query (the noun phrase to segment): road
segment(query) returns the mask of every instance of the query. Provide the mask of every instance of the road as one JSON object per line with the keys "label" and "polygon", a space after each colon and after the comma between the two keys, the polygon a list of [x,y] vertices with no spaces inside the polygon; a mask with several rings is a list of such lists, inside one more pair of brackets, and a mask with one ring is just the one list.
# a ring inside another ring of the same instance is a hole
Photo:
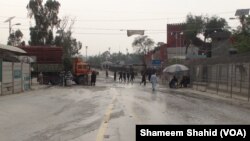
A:
{"label": "road", "polygon": [[0,139],[4,141],[135,141],[135,125],[138,124],[250,124],[250,104],[245,102],[240,102],[232,100],[223,99],[216,97],[190,93],[186,93],[185,90],[171,90],[162,86],[158,86],[156,92],[151,92],[151,85],[142,86],[137,82],[133,84],[114,83],[112,79],[105,79],[98,75],[98,81],[95,87],[88,86],[52,87],[30,91],[25,93],[0,97]]}

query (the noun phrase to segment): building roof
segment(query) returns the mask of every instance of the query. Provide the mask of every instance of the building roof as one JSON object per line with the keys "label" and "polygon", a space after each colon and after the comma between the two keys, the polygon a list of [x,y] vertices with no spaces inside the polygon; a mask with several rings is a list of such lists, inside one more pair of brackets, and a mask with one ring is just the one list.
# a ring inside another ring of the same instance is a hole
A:
{"label": "building roof", "polygon": [[27,53],[23,50],[17,47],[6,45],[0,44],[0,51],[3,52],[12,52],[16,54],[25,54]]}

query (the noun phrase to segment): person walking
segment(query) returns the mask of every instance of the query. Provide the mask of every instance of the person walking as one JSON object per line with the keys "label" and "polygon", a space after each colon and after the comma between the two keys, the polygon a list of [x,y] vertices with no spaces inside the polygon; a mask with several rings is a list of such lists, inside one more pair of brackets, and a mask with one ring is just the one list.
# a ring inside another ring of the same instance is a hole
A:
{"label": "person walking", "polygon": [[92,71],[91,78],[91,86],[95,86],[96,80],[96,72],[94,71]]}
{"label": "person walking", "polygon": [[130,73],[131,72],[127,71],[127,83],[129,83],[130,79]]}
{"label": "person walking", "polygon": [[108,70],[106,70],[106,78],[108,78]]}
{"label": "person walking", "polygon": [[145,87],[146,83],[146,73],[144,71],[142,74],[142,82],[141,80],[140,85],[143,83]]}
{"label": "person walking", "polygon": [[135,74],[133,70],[131,73],[131,77],[130,81],[133,83],[135,76]]}
{"label": "person walking", "polygon": [[117,73],[118,72],[114,71],[114,80],[116,83],[116,77]]}
{"label": "person walking", "polygon": [[60,77],[60,84],[61,86],[65,86],[65,71],[61,71],[59,75]]}
{"label": "person walking", "polygon": [[151,71],[152,70],[148,71],[148,81],[151,82],[150,79],[151,79],[151,75],[152,75]]}
{"label": "person walking", "polygon": [[123,75],[123,79],[126,84],[126,72],[124,70]]}
{"label": "person walking", "polygon": [[119,74],[119,82],[122,82],[122,71],[120,71]]}
{"label": "person walking", "polygon": [[157,90],[155,89],[157,82],[157,77],[155,73],[153,73],[150,78],[150,82],[152,83],[152,91],[153,91]]}

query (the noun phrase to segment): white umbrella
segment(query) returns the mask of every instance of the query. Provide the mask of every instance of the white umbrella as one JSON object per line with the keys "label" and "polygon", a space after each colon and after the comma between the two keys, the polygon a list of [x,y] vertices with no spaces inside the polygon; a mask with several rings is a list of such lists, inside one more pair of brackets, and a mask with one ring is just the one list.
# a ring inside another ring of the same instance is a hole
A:
{"label": "white umbrella", "polygon": [[109,61],[105,61],[101,64],[106,65],[112,65],[113,63]]}
{"label": "white umbrella", "polygon": [[173,64],[175,65],[171,65],[167,67],[162,71],[164,72],[173,73],[177,72],[188,71],[189,70],[188,67],[185,66],[180,64]]}

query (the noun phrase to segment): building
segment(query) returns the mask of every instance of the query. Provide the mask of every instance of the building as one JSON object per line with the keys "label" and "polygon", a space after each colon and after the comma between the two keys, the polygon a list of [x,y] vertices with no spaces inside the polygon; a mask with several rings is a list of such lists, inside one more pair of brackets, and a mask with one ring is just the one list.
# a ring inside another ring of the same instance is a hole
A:
{"label": "building", "polygon": [[[162,44],[162,45],[157,47],[153,50],[149,52],[145,55],[145,62],[148,67],[160,67],[167,62],[168,55],[167,52],[167,44]],[[159,65],[152,64],[153,59],[154,60],[156,60],[161,62],[161,64]]]}
{"label": "building", "polygon": [[167,53],[168,59],[186,59],[186,48],[184,44],[185,38],[184,33],[183,35],[184,25],[183,23],[179,23],[177,24],[167,24]]}
{"label": "building", "polygon": [[21,62],[18,58],[18,56],[26,54],[27,53],[23,50],[19,48],[11,46],[0,44],[0,95],[4,95],[18,93],[25,91],[30,89],[31,85],[31,68],[29,63]]}

